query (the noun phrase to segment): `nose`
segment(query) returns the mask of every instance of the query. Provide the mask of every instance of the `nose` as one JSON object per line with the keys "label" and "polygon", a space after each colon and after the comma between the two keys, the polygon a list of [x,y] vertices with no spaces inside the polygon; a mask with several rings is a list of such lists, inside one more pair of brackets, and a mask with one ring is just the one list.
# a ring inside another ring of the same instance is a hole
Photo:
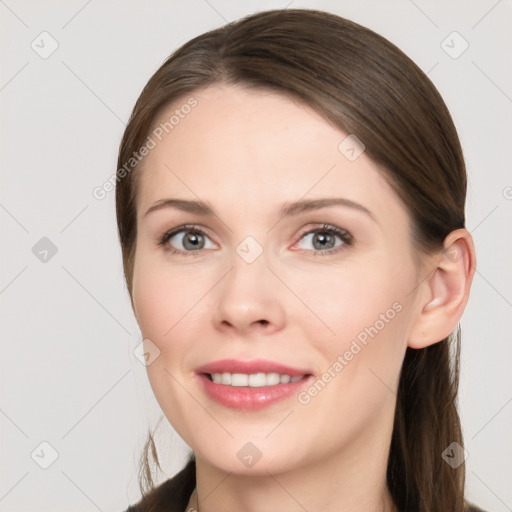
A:
{"label": "nose", "polygon": [[263,254],[250,264],[236,255],[232,260],[232,267],[218,285],[216,289],[214,316],[213,320],[216,328],[237,337],[263,334],[268,335],[283,328],[285,321],[285,296],[282,290],[283,286],[269,268]]}

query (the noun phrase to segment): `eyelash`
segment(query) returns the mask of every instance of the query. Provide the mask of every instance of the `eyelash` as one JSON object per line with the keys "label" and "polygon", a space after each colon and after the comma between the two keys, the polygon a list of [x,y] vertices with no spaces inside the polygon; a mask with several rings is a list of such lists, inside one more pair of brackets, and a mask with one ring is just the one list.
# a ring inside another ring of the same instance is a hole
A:
{"label": "eyelash", "polygon": [[[303,232],[299,237],[298,241],[302,240],[307,235],[318,232],[336,235],[342,240],[342,244],[332,249],[322,250],[314,250],[314,256],[325,256],[337,253],[347,248],[345,247],[353,245],[353,237],[348,231],[332,225],[324,224],[323,226]],[[162,246],[164,250],[173,255],[194,256],[199,256],[205,248],[195,251],[183,251],[165,245],[174,236],[182,232],[192,232],[206,236],[208,236],[204,231],[194,225],[184,225],[166,232],[158,242],[158,246]]]}

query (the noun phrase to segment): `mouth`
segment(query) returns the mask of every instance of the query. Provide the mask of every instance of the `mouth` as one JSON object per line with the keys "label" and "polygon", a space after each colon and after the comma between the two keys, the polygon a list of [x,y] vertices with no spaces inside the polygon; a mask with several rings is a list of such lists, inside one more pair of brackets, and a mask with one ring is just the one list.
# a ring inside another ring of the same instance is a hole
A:
{"label": "mouth", "polygon": [[309,371],[291,367],[268,361],[246,361],[224,360],[199,367],[196,371],[204,392],[211,399],[219,404],[232,409],[247,410],[255,411],[290,398],[295,395],[308,383],[314,379],[314,375]]}

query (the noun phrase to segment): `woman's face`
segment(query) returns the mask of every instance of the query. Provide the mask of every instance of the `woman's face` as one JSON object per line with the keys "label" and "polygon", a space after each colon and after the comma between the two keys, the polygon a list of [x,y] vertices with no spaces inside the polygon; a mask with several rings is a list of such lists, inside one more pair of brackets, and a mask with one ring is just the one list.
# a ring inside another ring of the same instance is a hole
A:
{"label": "woman's face", "polygon": [[[133,308],[152,359],[147,369],[152,389],[167,419],[200,459],[229,473],[274,473],[338,457],[355,461],[362,457],[386,457],[389,446],[399,374],[408,339],[418,311],[417,275],[409,233],[409,215],[395,193],[358,145],[314,111],[283,95],[236,86],[218,85],[191,94],[198,103],[192,108],[182,108],[188,97],[168,108],[153,126],[167,122],[177,108],[179,121],[150,134],[155,145],[144,159],[137,201],[137,240],[133,279]],[[343,200],[320,208],[290,207],[294,202]],[[161,205],[168,199],[183,201],[182,208]],[[203,212],[195,203],[206,203],[214,213]]]}

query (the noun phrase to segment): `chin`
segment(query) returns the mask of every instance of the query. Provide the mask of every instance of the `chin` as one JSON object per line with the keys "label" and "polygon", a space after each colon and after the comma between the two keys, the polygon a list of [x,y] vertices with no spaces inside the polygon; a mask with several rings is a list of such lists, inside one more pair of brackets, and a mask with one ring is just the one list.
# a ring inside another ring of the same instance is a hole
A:
{"label": "chin", "polygon": [[[276,446],[272,446],[272,443],[257,440],[259,439],[240,441],[240,437],[236,440],[231,440],[223,446],[213,444],[194,450],[197,459],[202,459],[208,464],[224,472],[240,475],[263,476],[288,472],[300,466],[302,460],[297,452],[297,446],[290,446],[289,450],[283,450],[285,447],[276,442]],[[246,439],[251,439],[248,435]]]}

